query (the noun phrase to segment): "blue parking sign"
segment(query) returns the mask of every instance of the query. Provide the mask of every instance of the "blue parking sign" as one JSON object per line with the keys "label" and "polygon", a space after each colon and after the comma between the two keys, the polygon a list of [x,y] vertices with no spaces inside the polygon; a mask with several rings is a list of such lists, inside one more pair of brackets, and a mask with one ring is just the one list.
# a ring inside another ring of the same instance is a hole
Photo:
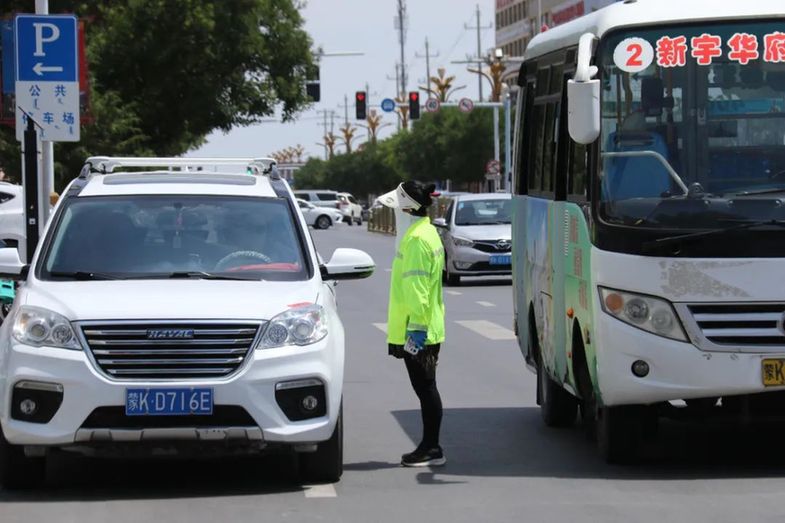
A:
{"label": "blue parking sign", "polygon": [[77,17],[70,15],[18,15],[15,20],[17,81],[78,82],[77,39]]}

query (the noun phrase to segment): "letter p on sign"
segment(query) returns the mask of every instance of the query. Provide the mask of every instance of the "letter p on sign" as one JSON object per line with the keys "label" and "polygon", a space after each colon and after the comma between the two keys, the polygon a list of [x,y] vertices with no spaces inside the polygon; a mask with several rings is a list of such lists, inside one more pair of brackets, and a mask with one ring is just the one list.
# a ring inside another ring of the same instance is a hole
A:
{"label": "letter p on sign", "polygon": [[[55,24],[47,23],[33,23],[35,34],[35,49],[34,56],[39,57],[45,56],[45,53],[42,46],[46,43],[50,43],[56,41],[60,36],[60,29]],[[45,30],[48,30],[48,35],[45,35]]]}

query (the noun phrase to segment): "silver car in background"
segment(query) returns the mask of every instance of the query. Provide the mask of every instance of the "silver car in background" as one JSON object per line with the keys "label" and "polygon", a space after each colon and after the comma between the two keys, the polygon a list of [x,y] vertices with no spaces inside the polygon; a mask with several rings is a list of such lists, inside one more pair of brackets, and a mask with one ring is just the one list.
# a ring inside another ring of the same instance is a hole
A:
{"label": "silver car in background", "polygon": [[462,276],[511,275],[511,234],[512,204],[511,195],[500,193],[483,193],[481,194],[465,194],[453,197],[444,217],[435,219],[433,223],[439,231],[445,250],[445,280],[448,285],[458,285]]}

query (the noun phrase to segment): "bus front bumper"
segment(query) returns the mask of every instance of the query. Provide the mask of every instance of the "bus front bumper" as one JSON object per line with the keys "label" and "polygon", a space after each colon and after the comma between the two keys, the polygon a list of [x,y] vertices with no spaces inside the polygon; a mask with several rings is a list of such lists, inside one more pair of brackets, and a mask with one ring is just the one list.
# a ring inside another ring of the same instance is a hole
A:
{"label": "bus front bumper", "polygon": [[[597,374],[602,403],[607,406],[657,403],[666,401],[750,394],[784,389],[781,387],[765,387],[763,383],[763,360],[785,358],[785,354],[757,354],[734,352],[703,352],[690,342],[682,342],[654,335],[631,326],[599,310],[597,317],[597,325],[592,342],[597,352]],[[639,360],[645,361],[651,371],[644,377],[637,377],[632,370],[633,364]]]}

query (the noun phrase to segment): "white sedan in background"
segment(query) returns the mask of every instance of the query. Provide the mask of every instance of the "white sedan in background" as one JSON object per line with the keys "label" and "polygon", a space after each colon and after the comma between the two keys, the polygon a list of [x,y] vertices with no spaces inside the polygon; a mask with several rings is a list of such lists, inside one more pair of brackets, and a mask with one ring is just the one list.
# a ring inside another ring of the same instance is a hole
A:
{"label": "white sedan in background", "polygon": [[297,199],[298,205],[308,225],[318,229],[326,229],[336,223],[341,223],[343,220],[343,215],[341,211],[337,209],[316,206],[302,199]]}

